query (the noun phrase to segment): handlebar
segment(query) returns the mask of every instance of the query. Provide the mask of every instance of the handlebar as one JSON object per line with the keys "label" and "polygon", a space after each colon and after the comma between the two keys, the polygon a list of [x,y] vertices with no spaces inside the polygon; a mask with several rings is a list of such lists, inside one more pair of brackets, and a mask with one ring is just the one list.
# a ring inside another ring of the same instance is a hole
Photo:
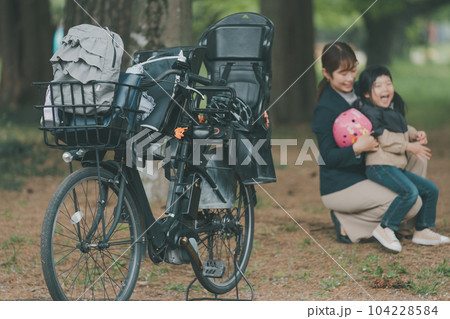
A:
{"label": "handlebar", "polygon": [[189,78],[193,80],[198,83],[208,86],[208,85],[212,85],[212,81],[207,78],[200,76],[196,74],[191,73],[190,75],[189,73]]}
{"label": "handlebar", "polygon": [[201,87],[196,87],[194,88],[203,93],[212,92],[224,92],[228,91],[230,93],[230,97],[233,99],[236,98],[236,90],[235,92],[234,88],[225,86],[199,86]]}
{"label": "handlebar", "polygon": [[183,73],[183,71],[182,70],[174,69],[170,69],[160,74],[158,77],[154,78],[144,78],[141,82],[141,86],[144,87],[150,87],[162,81],[166,78],[171,75],[182,75]]}
{"label": "handlebar", "polygon": [[189,72],[184,71],[180,69],[170,69],[162,73],[157,77],[152,79],[144,78],[141,83],[142,88],[143,87],[149,87],[155,85],[160,82],[161,82],[166,78],[171,75],[180,75],[180,76],[184,74],[189,77],[187,78],[197,83],[199,83],[205,85],[211,85],[212,83],[209,79]]}
{"label": "handlebar", "polygon": [[162,81],[171,75],[180,75],[178,76],[186,75],[188,82],[192,81],[203,85],[205,86],[196,86],[190,89],[195,89],[196,91],[204,93],[213,92],[229,92],[232,99],[236,98],[236,93],[234,88],[225,86],[213,86],[211,80],[209,79],[182,69],[173,68],[166,71],[162,73],[157,77],[152,79],[144,78],[141,83],[141,87],[150,87]]}

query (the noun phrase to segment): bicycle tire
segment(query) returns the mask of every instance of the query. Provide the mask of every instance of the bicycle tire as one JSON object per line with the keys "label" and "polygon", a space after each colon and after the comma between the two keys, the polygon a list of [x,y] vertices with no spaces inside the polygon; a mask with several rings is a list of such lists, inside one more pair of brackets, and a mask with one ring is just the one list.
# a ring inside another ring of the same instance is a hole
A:
{"label": "bicycle tire", "polygon": [[[223,227],[218,230],[200,233],[197,239],[198,253],[201,261],[204,266],[206,260],[222,261],[226,268],[221,278],[212,278],[199,269],[192,263],[193,269],[197,278],[204,288],[210,292],[216,294],[224,294],[235,288],[241,279],[246,269],[250,258],[252,247],[254,231],[254,206],[253,197],[254,191],[252,187],[244,185],[238,181],[236,191],[236,198],[235,205],[230,209],[211,209],[203,210],[198,222],[202,222],[206,225],[208,225],[220,222]],[[225,227],[226,224],[230,225],[230,221],[238,227]]]}
{"label": "bicycle tire", "polygon": [[53,300],[128,300],[132,293],[138,277],[143,243],[141,239],[141,226],[136,206],[128,190],[125,189],[119,222],[108,242],[110,247],[100,247],[101,239],[108,231],[114,219],[114,209],[117,204],[119,188],[112,173],[102,168],[100,170],[100,178],[106,201],[104,212],[104,219],[100,220],[89,244],[80,245],[79,237],[83,240],[94,222],[98,207],[100,189],[98,181],[98,172],[96,167],[88,167],[79,170],[71,174],[59,185],[48,206],[43,223],[41,238],[41,259],[44,277],[50,294]]}

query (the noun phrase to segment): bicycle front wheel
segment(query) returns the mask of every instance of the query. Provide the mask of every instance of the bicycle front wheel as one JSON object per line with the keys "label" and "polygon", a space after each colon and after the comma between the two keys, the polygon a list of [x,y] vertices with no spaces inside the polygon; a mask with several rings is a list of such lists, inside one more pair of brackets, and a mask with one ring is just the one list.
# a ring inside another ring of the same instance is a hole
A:
{"label": "bicycle front wheel", "polygon": [[119,221],[108,241],[103,241],[113,224],[115,210],[118,203],[119,186],[114,181],[114,175],[106,170],[100,169],[100,184],[98,178],[98,170],[94,167],[81,169],[68,176],[58,188],[49,204],[44,220],[41,238],[41,259],[45,280],[51,296],[55,300],[128,300],[132,293],[139,273],[142,245],[141,228],[136,207],[129,192],[125,190],[119,216]]}
{"label": "bicycle front wheel", "polygon": [[[228,209],[211,209],[203,210],[198,219],[197,222],[204,225],[205,229],[212,228],[215,230],[210,230],[200,233],[197,239],[198,251],[200,259],[203,264],[203,270],[199,270],[193,263],[193,268],[197,278],[202,285],[209,291],[216,294],[223,294],[228,292],[237,286],[244,273],[249,261],[252,248],[254,229],[254,206],[253,199],[254,191],[252,187],[237,182],[236,193],[236,200],[232,208]],[[220,227],[210,227],[214,225],[220,225]]]}

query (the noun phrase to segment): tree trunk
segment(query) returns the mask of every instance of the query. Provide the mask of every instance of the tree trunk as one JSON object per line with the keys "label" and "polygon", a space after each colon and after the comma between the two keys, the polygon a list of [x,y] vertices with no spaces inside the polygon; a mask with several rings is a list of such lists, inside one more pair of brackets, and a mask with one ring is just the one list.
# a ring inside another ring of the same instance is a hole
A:
{"label": "tree trunk", "polygon": [[32,104],[37,102],[37,90],[31,86],[31,82],[51,80],[51,69],[49,61],[52,51],[52,30],[48,0],[0,0],[0,54],[2,61],[2,70],[0,88],[0,106],[9,109],[26,108],[27,112]]}
{"label": "tree trunk", "polygon": [[[78,0],[77,2],[68,0],[66,2],[64,23],[65,33],[73,26],[81,24],[90,24],[109,28],[110,30],[119,34],[123,41],[125,50],[127,48],[130,41],[130,26],[132,7],[131,2],[126,0]],[[122,60],[122,69],[126,69],[131,58],[125,51]]]}
{"label": "tree trunk", "polygon": [[192,44],[192,0],[135,0],[133,3],[131,27],[131,39],[129,47],[131,53],[137,50],[154,50],[167,47],[190,45]]}
{"label": "tree trunk", "polygon": [[119,34],[124,42],[125,52],[123,56],[122,69],[126,69],[130,64],[132,54],[138,50],[153,50],[173,46],[187,45],[192,43],[192,0],[94,0],[78,0],[79,5],[71,0],[66,3],[66,10],[65,29],[75,25],[85,23],[104,26]]}
{"label": "tree trunk", "polygon": [[307,123],[311,121],[315,103],[316,87],[315,73],[312,65],[314,61],[314,37],[312,0],[299,1],[295,0],[276,1],[268,0],[261,0],[261,12],[272,20],[275,26],[275,36],[272,51],[272,62],[273,84],[271,92],[271,115],[275,123],[282,124],[292,124]]}
{"label": "tree trunk", "polygon": [[168,12],[168,7],[167,0],[137,0],[133,2],[132,11],[132,17],[130,32],[131,30],[131,39],[128,48],[131,52],[144,49],[151,50],[159,49],[164,47],[162,36],[164,24],[166,23]]}
{"label": "tree trunk", "polygon": [[192,32],[192,0],[168,0],[168,23],[166,23],[163,33],[164,43],[166,47],[181,46],[193,45]]}
{"label": "tree trunk", "polygon": [[367,58],[367,65],[389,65],[395,57],[395,55],[400,53],[402,49],[398,42],[403,36],[404,30],[409,23],[399,17],[395,18],[388,16],[389,17],[378,19],[372,19],[368,17],[364,20],[367,28],[367,33],[368,33],[366,46]]}
{"label": "tree trunk", "polygon": [[[191,45],[192,39],[192,0],[137,0],[133,2],[132,15],[130,43],[127,48],[131,54],[138,50],[153,50],[168,47],[187,45]],[[165,177],[163,169],[156,170],[152,175],[145,174],[145,170],[140,174],[149,201],[166,201],[169,187],[169,182]],[[148,162],[147,165],[153,165]]]}
{"label": "tree trunk", "polygon": [[[375,6],[363,16],[368,35],[367,37],[366,50],[368,57],[367,65],[382,64],[390,64],[396,55],[403,53],[406,27],[413,22],[414,17],[421,16],[432,13],[441,7],[450,3],[450,0],[405,0],[400,2],[400,1],[383,2],[383,5],[380,4]],[[367,0],[364,2],[358,2],[363,9],[373,1]]]}

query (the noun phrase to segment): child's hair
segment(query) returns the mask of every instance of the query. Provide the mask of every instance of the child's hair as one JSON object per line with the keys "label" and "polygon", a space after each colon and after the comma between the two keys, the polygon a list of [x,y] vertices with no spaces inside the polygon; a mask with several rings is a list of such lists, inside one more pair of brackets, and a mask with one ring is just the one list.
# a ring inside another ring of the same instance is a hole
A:
{"label": "child's hair", "polygon": [[[347,44],[343,42],[327,43],[323,49],[321,58],[322,66],[325,70],[330,75],[342,65],[344,70],[351,70],[358,62],[355,54],[352,48]],[[322,95],[327,83],[325,76],[319,84],[318,89],[318,93],[317,100],[319,100]]]}
{"label": "child's hair", "polygon": [[[384,75],[389,77],[393,81],[390,71],[386,67],[377,65],[368,67],[360,74],[359,81],[359,87],[361,99],[366,102],[369,100],[363,96],[367,93],[371,96],[372,88],[374,83],[378,77]],[[394,109],[403,115],[405,115],[406,107],[405,103],[401,97],[398,93],[394,91],[393,104]]]}

